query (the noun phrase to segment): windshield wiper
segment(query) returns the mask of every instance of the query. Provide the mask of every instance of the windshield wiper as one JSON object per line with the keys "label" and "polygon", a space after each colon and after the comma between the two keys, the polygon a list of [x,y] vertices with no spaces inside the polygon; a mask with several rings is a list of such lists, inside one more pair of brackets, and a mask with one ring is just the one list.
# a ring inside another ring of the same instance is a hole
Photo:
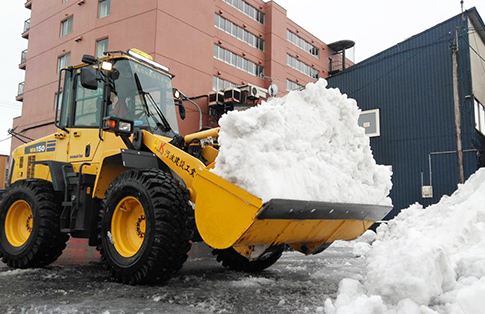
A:
{"label": "windshield wiper", "polygon": [[[143,105],[148,117],[152,117],[158,127],[159,128],[163,130],[163,132],[167,132],[171,130],[170,124],[168,122],[155,101],[154,100],[150,93],[143,90],[142,86],[137,73],[135,73],[134,76],[138,92],[141,94],[142,102]],[[151,104],[155,109],[157,113],[161,120],[162,120],[163,124],[158,121],[158,120],[151,111],[146,100],[148,98]]]}

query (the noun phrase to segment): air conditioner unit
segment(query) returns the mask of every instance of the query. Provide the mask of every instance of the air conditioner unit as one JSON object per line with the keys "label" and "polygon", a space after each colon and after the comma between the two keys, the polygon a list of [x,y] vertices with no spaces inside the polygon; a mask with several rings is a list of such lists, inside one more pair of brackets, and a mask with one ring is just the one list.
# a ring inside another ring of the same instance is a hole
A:
{"label": "air conditioner unit", "polygon": [[225,103],[232,102],[240,103],[241,101],[241,93],[240,89],[232,87],[224,90],[224,101]]}
{"label": "air conditioner unit", "polygon": [[261,87],[249,84],[241,86],[238,88],[242,91],[240,92],[247,92],[247,98],[250,99],[257,99],[262,98],[266,99],[267,91],[267,89],[261,88]]}
{"label": "air conditioner unit", "polygon": [[224,93],[221,91],[213,91],[208,94],[209,104],[209,106],[218,105],[222,105],[224,101]]}

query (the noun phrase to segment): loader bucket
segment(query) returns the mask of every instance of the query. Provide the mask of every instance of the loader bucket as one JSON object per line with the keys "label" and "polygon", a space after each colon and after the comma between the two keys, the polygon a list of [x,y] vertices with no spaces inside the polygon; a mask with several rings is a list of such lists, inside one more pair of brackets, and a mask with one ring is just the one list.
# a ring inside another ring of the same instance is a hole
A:
{"label": "loader bucket", "polygon": [[198,191],[195,206],[195,217],[198,230],[204,241],[210,246],[217,249],[223,249],[236,246],[279,244],[285,243],[305,253],[315,253],[319,248],[336,240],[352,240],[364,233],[374,222],[385,217],[392,207],[376,205],[336,203],[282,199],[273,199],[263,204],[262,200],[243,189],[218,176],[206,169],[201,169],[194,181],[194,187]]}

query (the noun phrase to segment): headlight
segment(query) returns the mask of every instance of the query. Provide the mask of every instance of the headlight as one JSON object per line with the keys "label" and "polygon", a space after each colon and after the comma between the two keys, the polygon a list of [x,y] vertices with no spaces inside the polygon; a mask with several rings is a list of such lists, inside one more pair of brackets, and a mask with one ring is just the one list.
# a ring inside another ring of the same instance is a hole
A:
{"label": "headlight", "polygon": [[103,61],[101,65],[102,70],[109,72],[111,72],[113,69],[113,64],[111,62]]}
{"label": "headlight", "polygon": [[176,99],[180,99],[181,93],[180,95],[180,91],[174,88],[173,89],[173,97]]}
{"label": "headlight", "polygon": [[128,122],[126,122],[120,121],[119,124],[119,130],[123,132],[127,132],[131,133],[132,128],[132,124]]}

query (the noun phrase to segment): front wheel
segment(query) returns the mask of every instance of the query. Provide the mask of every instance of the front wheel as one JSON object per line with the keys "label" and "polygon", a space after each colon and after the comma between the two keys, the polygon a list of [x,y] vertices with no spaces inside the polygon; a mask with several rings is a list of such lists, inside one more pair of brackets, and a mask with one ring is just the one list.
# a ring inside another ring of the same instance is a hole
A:
{"label": "front wheel", "polygon": [[158,170],[128,170],[117,177],[106,192],[106,198],[103,202],[100,232],[101,242],[100,251],[102,258],[107,265],[111,275],[116,281],[128,284],[136,284],[168,280],[174,273],[181,269],[187,258],[187,254],[191,246],[189,241],[192,235],[189,218],[191,209],[188,199],[187,194],[174,179],[163,172]]}
{"label": "front wheel", "polygon": [[0,234],[0,253],[3,257],[2,261],[11,267],[19,268],[40,267],[47,265],[55,261],[61,255],[69,236],[60,231],[61,197],[54,191],[50,182],[39,180],[14,182],[7,190],[0,206],[0,225],[2,226]]}

